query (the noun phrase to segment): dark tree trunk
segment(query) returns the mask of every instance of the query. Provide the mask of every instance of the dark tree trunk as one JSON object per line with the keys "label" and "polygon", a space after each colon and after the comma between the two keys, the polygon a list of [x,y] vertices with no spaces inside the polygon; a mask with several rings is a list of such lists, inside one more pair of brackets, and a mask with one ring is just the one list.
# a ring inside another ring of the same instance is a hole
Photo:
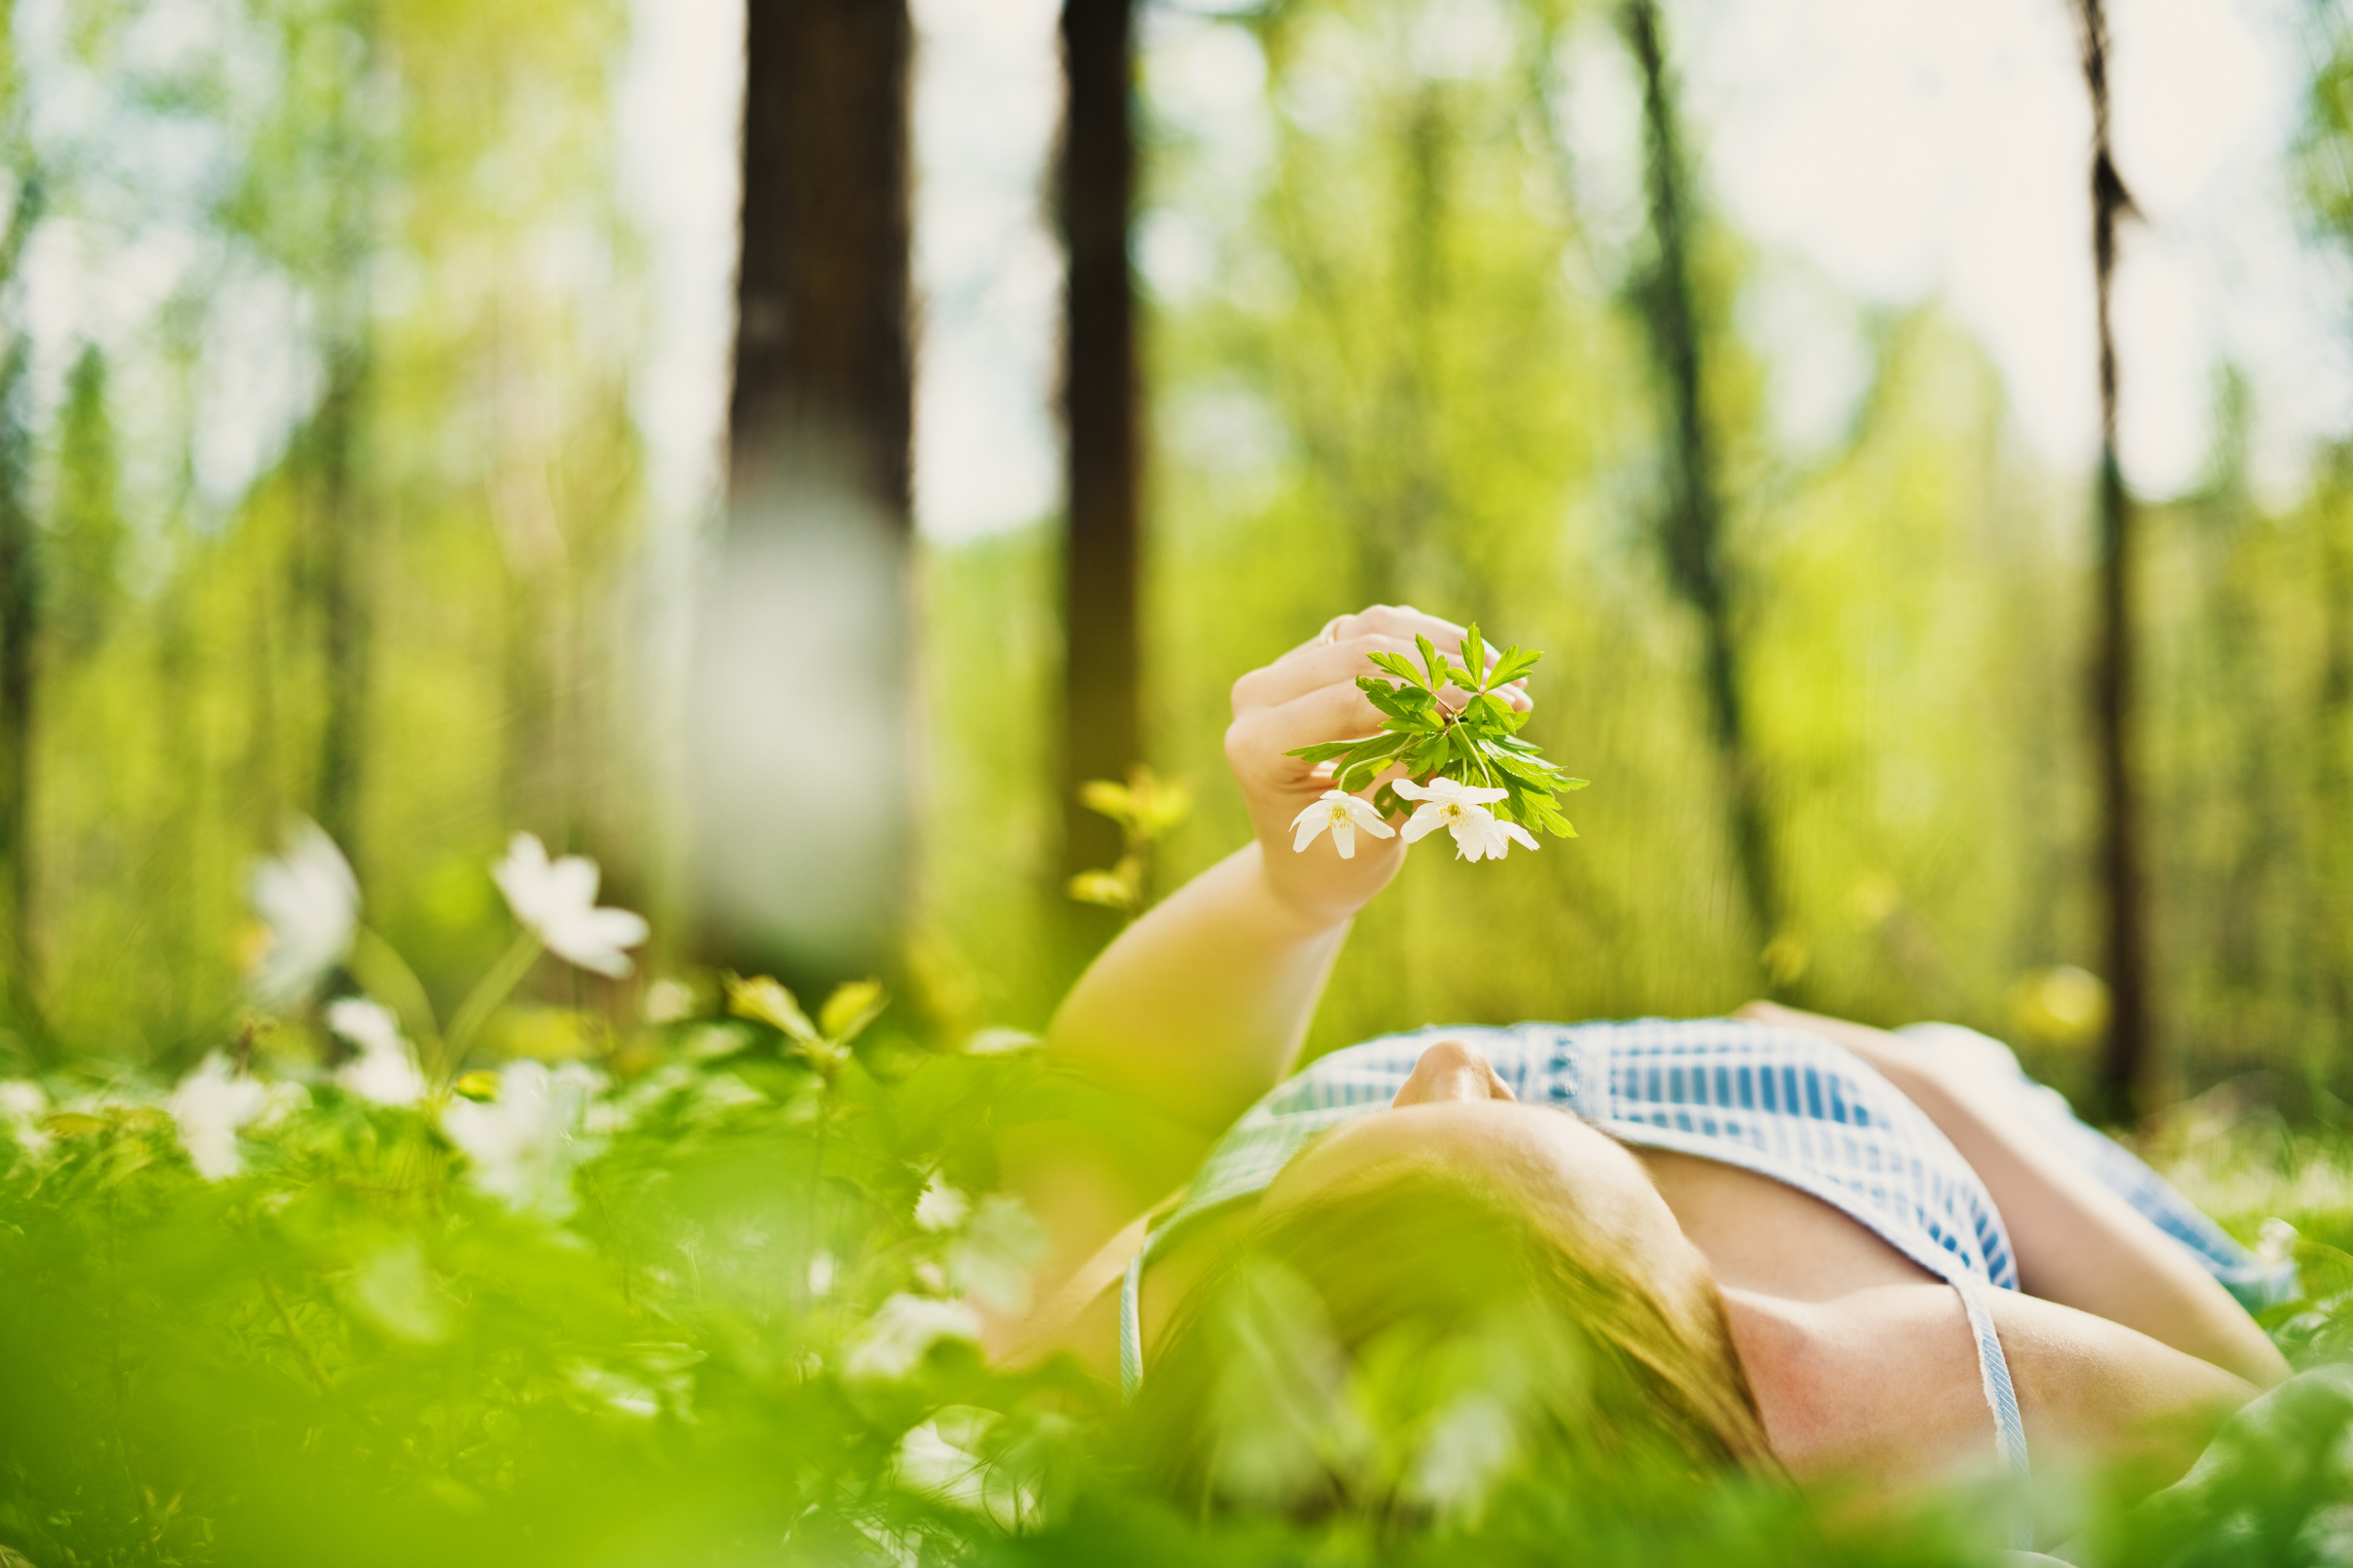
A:
{"label": "dark tree trunk", "polygon": [[742,969],[771,971],[801,989],[895,968],[908,896],[911,822],[906,774],[912,712],[907,576],[912,528],[908,75],[913,32],[905,0],[759,0],[748,7],[738,319],[730,416],[728,528],[720,570],[701,616],[694,715],[698,898],[707,957]]}
{"label": "dark tree trunk", "polygon": [[1722,554],[1723,515],[1713,444],[1703,409],[1701,331],[1689,251],[1691,215],[1678,116],[1656,0],[1629,0],[1621,17],[1643,83],[1648,198],[1655,254],[1651,273],[1640,283],[1642,313],[1668,404],[1669,448],[1664,540],[1671,582],[1700,615],[1703,639],[1703,677],[1713,734],[1726,781],[1729,831],[1759,942],[1770,943],[1779,932],[1777,886],[1759,775],[1746,728],[1729,586]]}
{"label": "dark tree trunk", "polygon": [[[23,323],[16,322],[0,367],[0,898],[7,901],[0,923],[0,1005],[19,1025],[37,1021],[32,932],[33,882],[31,818],[42,602],[39,548],[31,493],[32,443],[27,403],[30,338]],[[0,247],[0,281],[13,280],[43,201],[38,184],[26,182]]]}
{"label": "dark tree trunk", "polygon": [[[2302,1045],[2307,1087],[2348,1098],[2346,1044],[2353,1031],[2353,955],[2346,939],[2353,930],[2353,837],[2344,824],[2345,806],[2353,797],[2353,549],[2340,505],[2323,507],[2314,531],[2319,562],[2314,587],[2322,608],[2325,642],[2313,721],[2309,790],[2302,819],[2310,852],[2302,958],[2314,998],[2313,1037]],[[2348,483],[2340,468],[2328,486],[2341,494]]]}
{"label": "dark tree trunk", "polygon": [[359,822],[369,678],[369,548],[363,497],[355,480],[355,455],[365,354],[354,330],[334,347],[327,388],[311,429],[311,492],[318,551],[316,579],[326,691],[315,798],[316,820],[351,856],[360,854]]}
{"label": "dark tree trunk", "polygon": [[2090,693],[2101,816],[2099,864],[2106,894],[2105,961],[2113,1010],[2098,1081],[2105,1113],[2127,1119],[2145,1107],[2153,1032],[2149,999],[2147,903],[2134,749],[2135,672],[2133,596],[2135,542],[2131,505],[2118,461],[2118,377],[2111,313],[2118,224],[2133,207],[2115,166],[2109,137],[2108,39],[2102,0],[2076,0],[2083,67],[2092,112],[2091,193],[2102,433],[2098,489],[2098,578]]}
{"label": "dark tree trunk", "polygon": [[321,826],[359,863],[364,850],[360,833],[370,690],[371,611],[375,550],[362,470],[364,405],[369,362],[368,274],[373,251],[374,158],[369,123],[368,88],[377,26],[373,4],[355,0],[339,18],[362,49],[340,70],[329,124],[326,162],[333,188],[332,230],[328,236],[327,384],[309,432],[309,487],[316,551],[316,589],[326,690],[313,810]]}
{"label": "dark tree trunk", "polygon": [[816,435],[838,480],[850,484],[904,532],[911,524],[910,457],[912,366],[909,331],[908,74],[913,30],[904,0],[760,0],[749,7],[737,337],[730,413],[730,502],[758,501],[792,483]]}
{"label": "dark tree trunk", "polygon": [[1059,208],[1068,253],[1063,397],[1068,438],[1068,532],[1065,594],[1067,639],[1063,787],[1066,870],[1106,865],[1121,853],[1118,829],[1077,803],[1077,785],[1094,778],[1121,779],[1143,752],[1140,714],[1140,529],[1141,448],[1135,293],[1128,246],[1137,185],[1133,112],[1135,0],[1065,0],[1060,21],[1067,105],[1060,167]]}

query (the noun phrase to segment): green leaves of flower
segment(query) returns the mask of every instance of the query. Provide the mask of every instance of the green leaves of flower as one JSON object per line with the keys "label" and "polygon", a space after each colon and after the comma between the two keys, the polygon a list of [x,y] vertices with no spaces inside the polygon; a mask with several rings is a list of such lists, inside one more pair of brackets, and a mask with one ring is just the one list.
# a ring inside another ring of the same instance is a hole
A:
{"label": "green leaves of flower", "polygon": [[[1498,818],[1558,836],[1577,836],[1556,801],[1560,792],[1586,787],[1587,781],[1569,777],[1518,735],[1528,715],[1512,708],[1499,692],[1532,671],[1542,652],[1514,645],[1492,658],[1475,623],[1466,630],[1461,662],[1440,652],[1426,637],[1415,638],[1420,662],[1384,650],[1367,657],[1396,683],[1372,675],[1357,678],[1357,686],[1384,717],[1383,730],[1371,736],[1297,749],[1287,754],[1335,765],[1334,786],[1353,794],[1389,767],[1397,764],[1421,784],[1441,774],[1468,786],[1505,789],[1507,797],[1491,808]],[[1385,784],[1372,803],[1387,816],[1405,809],[1393,790]]]}

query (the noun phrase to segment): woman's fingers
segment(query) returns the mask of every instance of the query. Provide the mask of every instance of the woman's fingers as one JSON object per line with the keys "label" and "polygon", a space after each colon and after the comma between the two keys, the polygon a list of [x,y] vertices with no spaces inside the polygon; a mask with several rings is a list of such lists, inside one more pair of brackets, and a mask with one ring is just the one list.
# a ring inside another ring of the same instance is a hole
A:
{"label": "woman's fingers", "polygon": [[[1419,662],[1415,637],[1426,637],[1439,651],[1460,660],[1465,628],[1407,607],[1376,606],[1356,614],[1341,616],[1326,624],[1325,633],[1337,633],[1336,639],[1321,636],[1290,650],[1274,663],[1241,678],[1232,693],[1237,715],[1248,708],[1279,706],[1327,683],[1382,673],[1365,655],[1378,651],[1391,652]],[[1497,692],[1504,701],[1521,710],[1533,705],[1521,681]],[[1449,686],[1456,703],[1467,695]],[[1498,653],[1490,644],[1490,659]]]}
{"label": "woman's fingers", "polygon": [[1360,611],[1339,615],[1326,622],[1317,635],[1283,654],[1283,660],[1324,645],[1361,636],[1376,635],[1400,638],[1410,645],[1416,635],[1425,636],[1448,652],[1458,651],[1464,627],[1408,607],[1377,605]]}
{"label": "woman's fingers", "polygon": [[1335,644],[1311,645],[1241,678],[1233,689],[1234,710],[1238,714],[1247,709],[1277,707],[1324,686],[1352,681],[1358,676],[1382,674],[1367,655],[1380,650],[1412,657],[1415,646],[1409,640],[1378,634],[1364,634]]}
{"label": "woman's fingers", "polygon": [[[1374,607],[1356,617],[1342,617],[1341,637],[1363,631],[1411,640],[1418,635],[1427,637],[1438,649],[1460,660],[1467,627],[1405,607]],[[1492,664],[1503,650],[1482,637],[1488,662]]]}
{"label": "woman's fingers", "polygon": [[1329,683],[1281,704],[1240,710],[1226,736],[1229,763],[1239,772],[1247,770],[1260,777],[1293,769],[1304,779],[1310,766],[1302,759],[1286,756],[1290,750],[1330,741],[1369,736],[1380,730],[1382,714],[1351,681]]}

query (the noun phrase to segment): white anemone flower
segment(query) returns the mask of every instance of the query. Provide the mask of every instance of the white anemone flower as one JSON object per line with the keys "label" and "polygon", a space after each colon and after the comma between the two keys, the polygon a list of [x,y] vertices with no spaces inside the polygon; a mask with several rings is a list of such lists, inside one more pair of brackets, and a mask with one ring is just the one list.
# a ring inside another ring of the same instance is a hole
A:
{"label": "white anemone flower", "polygon": [[1341,858],[1352,858],[1355,849],[1354,832],[1359,828],[1379,838],[1393,837],[1395,832],[1369,802],[1336,788],[1329,790],[1300,813],[1291,825],[1295,831],[1294,853],[1304,853],[1311,843],[1328,828]]}
{"label": "white anemone flower", "polygon": [[182,1142],[199,1175],[208,1180],[219,1180],[241,1173],[244,1165],[236,1131],[261,1117],[270,1102],[269,1087],[255,1079],[239,1075],[225,1057],[215,1051],[179,1083],[165,1105],[175,1122]]}
{"label": "white anemone flower", "polygon": [[967,1305],[900,1293],[888,1298],[845,1357],[844,1370],[854,1379],[897,1379],[905,1376],[919,1365],[934,1343],[944,1340],[978,1341],[982,1327],[977,1313]]}
{"label": "white anemone flower", "polygon": [[43,1157],[53,1144],[53,1137],[40,1124],[51,1108],[47,1095],[40,1085],[28,1080],[0,1080],[0,1126],[5,1126],[22,1152],[36,1159]]}
{"label": "white anemone flower", "polygon": [[411,1048],[402,1035],[395,1015],[377,1003],[361,997],[344,997],[328,1006],[326,1018],[329,1028],[359,1049],[360,1057],[339,1068],[335,1079],[342,1088],[381,1105],[411,1106],[424,1097],[426,1084]]}
{"label": "white anemone flower", "polygon": [[1426,787],[1404,779],[1392,785],[1401,797],[1421,802],[1401,833],[1409,844],[1444,826],[1457,845],[1457,858],[1475,861],[1485,858],[1503,859],[1514,841],[1532,851],[1538,848],[1536,841],[1520,825],[1496,819],[1488,807],[1508,794],[1503,788],[1473,788],[1444,778],[1433,778]]}
{"label": "white anemone flower", "polygon": [[356,929],[361,895],[353,871],[334,842],[315,822],[298,821],[283,855],[255,865],[249,888],[251,903],[265,927],[267,942],[250,981],[256,998],[266,1006],[281,1006],[300,996],[350,951]]}
{"label": "white anemone flower", "polygon": [[551,862],[542,842],[535,835],[518,832],[493,876],[515,917],[560,958],[579,967],[615,978],[627,976],[634,966],[624,950],[643,943],[650,931],[646,920],[631,911],[594,906],[601,873],[593,859],[568,854]]}
{"label": "white anemone flower", "polygon": [[955,1229],[963,1224],[971,1211],[970,1200],[962,1191],[947,1183],[943,1176],[934,1175],[920,1195],[914,1216],[918,1228],[927,1232],[941,1232]]}
{"label": "white anemone flower", "polygon": [[474,1184],[518,1211],[539,1213],[554,1220],[568,1217],[577,1205],[571,1183],[573,1169],[595,1151],[595,1141],[584,1134],[583,1124],[589,1099],[602,1081],[597,1073],[574,1062],[551,1071],[538,1061],[513,1062],[502,1071],[497,1098],[488,1104],[456,1098],[442,1112],[442,1130],[472,1162]]}

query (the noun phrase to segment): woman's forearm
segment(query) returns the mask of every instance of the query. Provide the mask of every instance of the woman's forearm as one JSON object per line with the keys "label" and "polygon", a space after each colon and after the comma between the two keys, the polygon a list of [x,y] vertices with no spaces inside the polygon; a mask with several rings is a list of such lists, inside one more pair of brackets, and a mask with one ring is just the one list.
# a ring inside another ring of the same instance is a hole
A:
{"label": "woman's forearm", "polygon": [[1047,1040],[1052,1063],[1166,1118],[1213,1135],[1281,1079],[1298,1048],[1350,924],[1348,920],[1305,913],[1273,889],[1258,844],[1252,843],[1195,879],[1130,926],[1089,968],[1055,1016]]}

